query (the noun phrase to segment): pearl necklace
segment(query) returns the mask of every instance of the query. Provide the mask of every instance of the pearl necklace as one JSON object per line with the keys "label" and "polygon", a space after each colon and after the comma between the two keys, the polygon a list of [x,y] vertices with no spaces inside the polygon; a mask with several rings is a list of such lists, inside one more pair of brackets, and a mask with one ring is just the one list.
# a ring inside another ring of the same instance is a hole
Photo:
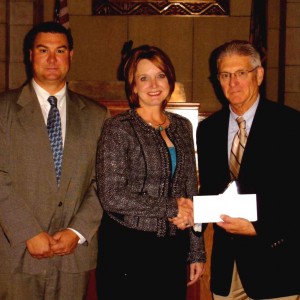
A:
{"label": "pearl necklace", "polygon": [[155,129],[160,131],[160,132],[164,130],[164,129],[163,125],[165,124],[167,120],[167,116],[165,116],[165,118],[163,122],[161,123],[159,123],[155,126],[153,123],[149,122],[147,123],[151,126],[156,128]]}

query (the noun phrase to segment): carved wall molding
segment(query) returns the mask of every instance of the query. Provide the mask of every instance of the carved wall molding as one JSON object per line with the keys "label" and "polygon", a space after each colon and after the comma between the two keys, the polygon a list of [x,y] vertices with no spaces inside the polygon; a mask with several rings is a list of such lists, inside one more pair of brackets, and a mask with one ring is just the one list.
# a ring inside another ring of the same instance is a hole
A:
{"label": "carved wall molding", "polygon": [[175,1],[131,1],[129,0],[125,1],[119,0],[115,1],[111,0],[93,0],[93,15],[109,16],[122,15],[164,15],[168,16],[173,15],[196,16],[218,15],[223,16],[229,15],[229,0],[208,0],[204,1],[199,0],[191,1],[183,1],[179,2]]}

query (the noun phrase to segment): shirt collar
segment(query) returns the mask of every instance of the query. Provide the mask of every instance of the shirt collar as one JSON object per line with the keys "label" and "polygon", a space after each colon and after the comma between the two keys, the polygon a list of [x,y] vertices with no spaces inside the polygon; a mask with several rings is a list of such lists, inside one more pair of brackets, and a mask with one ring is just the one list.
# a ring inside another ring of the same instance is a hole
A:
{"label": "shirt collar", "polygon": [[49,102],[46,100],[50,97],[48,96],[55,96],[57,99],[58,106],[60,106],[61,107],[66,98],[66,83],[63,88],[54,95],[52,95],[40,86],[38,85],[34,79],[32,79],[32,84],[38,98],[39,102],[41,106],[45,105],[49,105]]}
{"label": "shirt collar", "polygon": [[[244,121],[245,119],[247,126],[248,124],[250,128],[258,105],[260,99],[260,95],[259,94],[256,100],[253,104],[243,115]],[[229,104],[230,113],[230,117],[235,121],[238,116],[238,115],[234,113]]]}

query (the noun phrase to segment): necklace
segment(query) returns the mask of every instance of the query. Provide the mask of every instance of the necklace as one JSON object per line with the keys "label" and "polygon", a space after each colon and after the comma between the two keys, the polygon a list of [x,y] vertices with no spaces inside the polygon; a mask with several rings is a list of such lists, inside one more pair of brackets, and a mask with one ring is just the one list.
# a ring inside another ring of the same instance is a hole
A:
{"label": "necklace", "polygon": [[165,124],[167,120],[167,116],[165,116],[165,118],[163,122],[162,123],[158,123],[156,127],[153,123],[149,122],[147,123],[150,125],[154,127],[155,127],[156,130],[163,131],[164,129],[163,125]]}

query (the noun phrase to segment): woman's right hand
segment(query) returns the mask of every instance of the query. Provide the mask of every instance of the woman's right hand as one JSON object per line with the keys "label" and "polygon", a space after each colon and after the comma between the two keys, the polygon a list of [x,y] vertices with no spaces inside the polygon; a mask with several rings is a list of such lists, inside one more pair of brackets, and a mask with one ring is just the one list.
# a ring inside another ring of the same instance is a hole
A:
{"label": "woman's right hand", "polygon": [[178,209],[178,213],[176,217],[168,219],[175,225],[180,229],[183,230],[190,227],[194,225],[193,210],[193,204],[192,200],[188,198],[181,197],[177,199]]}

